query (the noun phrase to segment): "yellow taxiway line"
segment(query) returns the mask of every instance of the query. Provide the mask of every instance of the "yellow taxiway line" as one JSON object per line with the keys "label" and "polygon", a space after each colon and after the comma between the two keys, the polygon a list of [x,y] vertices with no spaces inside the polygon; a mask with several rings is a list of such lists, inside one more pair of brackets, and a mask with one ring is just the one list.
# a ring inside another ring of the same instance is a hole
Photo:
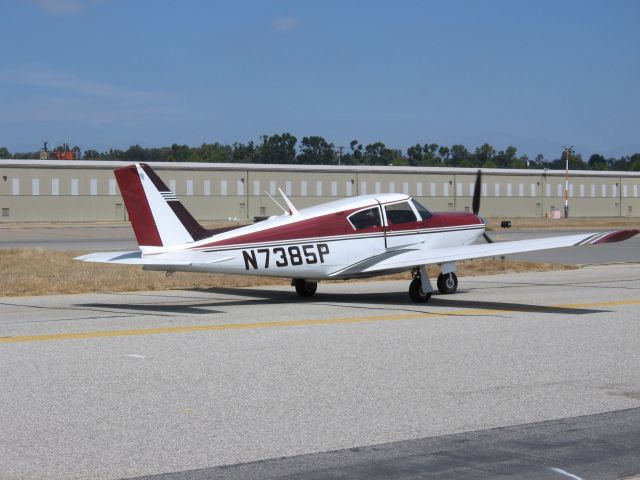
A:
{"label": "yellow taxiway line", "polygon": [[[455,316],[464,317],[503,313],[513,311],[506,309],[466,309],[464,310],[385,315],[348,317],[323,319],[296,320],[242,323],[217,324],[164,327],[122,330],[58,333],[39,335],[11,336],[0,338],[0,344],[19,343],[46,341],[69,340],[148,335],[176,333],[184,333],[275,328],[316,325],[352,324],[372,322],[399,321],[448,316]],[[579,304],[544,306],[535,306],[531,308],[563,308],[570,309],[600,307],[628,305],[640,305],[640,300],[621,300],[619,301],[602,301]]]}

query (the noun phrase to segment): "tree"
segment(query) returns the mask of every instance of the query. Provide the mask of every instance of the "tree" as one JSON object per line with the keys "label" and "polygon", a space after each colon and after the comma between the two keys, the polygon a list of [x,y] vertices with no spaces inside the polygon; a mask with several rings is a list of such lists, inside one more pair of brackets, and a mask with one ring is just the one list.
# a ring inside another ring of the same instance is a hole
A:
{"label": "tree", "polygon": [[527,169],[530,162],[528,156],[525,154],[520,157],[516,157],[511,163],[511,168],[518,169]]}
{"label": "tree", "polygon": [[439,163],[443,164],[447,164],[449,159],[450,153],[450,149],[446,146],[442,146],[438,148],[438,153],[440,157],[440,161]]}
{"label": "tree", "polygon": [[611,158],[607,159],[608,169],[611,170],[617,170],[624,171],[629,170],[630,162],[630,156],[622,156],[619,158]]}
{"label": "tree", "polygon": [[407,149],[407,158],[409,166],[420,166],[424,165],[424,161],[423,150],[422,146],[419,144],[415,144],[417,145],[412,146]]}
{"label": "tree", "polygon": [[7,159],[11,158],[11,154],[10,153],[6,147],[0,147],[0,159]]}
{"label": "tree", "polygon": [[537,154],[534,158],[534,160],[530,160],[530,167],[540,169],[545,168],[546,164],[543,154]]}
{"label": "tree", "polygon": [[345,164],[361,164],[363,160],[363,146],[356,138],[349,143],[349,145],[351,152],[343,156],[342,162]]}
{"label": "tree", "polygon": [[569,160],[569,168],[572,170],[585,170],[586,168],[586,164],[583,160],[581,154],[573,152],[570,153]]}
{"label": "tree", "polygon": [[152,148],[148,149],[148,160],[151,162],[164,162],[169,161],[168,159],[171,152],[170,147],[162,147],[158,148]]}
{"label": "tree", "polygon": [[390,155],[390,164],[394,166],[407,166],[409,165],[408,160],[404,155],[403,157],[402,151],[399,149],[389,149]]}
{"label": "tree", "polygon": [[148,149],[145,149],[139,145],[132,145],[123,153],[121,159],[130,162],[148,162]]}
{"label": "tree", "polygon": [[270,164],[290,164],[295,162],[296,156],[296,152],[295,148],[297,141],[296,137],[288,133],[284,133],[281,135],[262,135],[262,143],[258,148],[254,158],[257,163]]}
{"label": "tree", "polygon": [[[582,160],[582,156],[570,150],[568,166],[570,170],[582,170],[586,169],[586,163]],[[564,151],[560,159],[556,159],[549,164],[550,169],[562,170],[566,170],[566,157]]]}
{"label": "tree", "polygon": [[509,146],[503,151],[499,151],[495,158],[496,163],[499,168],[514,168],[513,164],[516,158],[517,149],[513,146]]}
{"label": "tree", "polygon": [[398,152],[387,148],[384,143],[378,141],[372,144],[368,144],[365,148],[365,151],[363,159],[365,164],[370,165],[392,165],[398,156]]}
{"label": "tree", "polygon": [[166,161],[173,162],[197,162],[198,159],[194,152],[191,148],[186,145],[179,145],[174,143],[171,147],[171,151]]}
{"label": "tree", "polygon": [[306,164],[324,164],[326,165],[335,163],[335,153],[334,144],[326,142],[325,138],[318,136],[311,136],[309,137],[303,137],[300,148],[300,153],[297,157],[297,163]]}
{"label": "tree", "polygon": [[122,150],[116,149],[109,149],[108,151],[104,152],[100,155],[101,159],[106,160],[120,160],[123,156],[124,152]]}
{"label": "tree", "polygon": [[498,168],[498,166],[494,159],[488,159],[488,160],[484,162],[481,166],[482,168],[487,169],[493,169]]}
{"label": "tree", "polygon": [[91,149],[84,151],[83,158],[85,160],[96,160],[101,158],[101,156],[99,152],[95,150]]}
{"label": "tree", "polygon": [[476,148],[475,153],[476,158],[478,165],[483,165],[489,161],[489,160],[493,161],[496,153],[494,148],[488,143],[485,143],[481,146]]}
{"label": "tree", "polygon": [[225,145],[216,142],[212,144],[203,143],[199,148],[195,149],[195,153],[199,161],[210,163],[223,163],[231,161],[233,150],[231,146]]}
{"label": "tree", "polygon": [[253,163],[255,158],[256,148],[254,143],[255,142],[251,141],[246,144],[234,142],[232,150],[232,161],[240,163]]}
{"label": "tree", "polygon": [[469,156],[469,152],[465,146],[460,144],[456,144],[451,147],[451,158],[450,162],[451,166],[456,167],[460,166],[464,159]]}
{"label": "tree", "polygon": [[592,154],[588,161],[588,165],[591,170],[601,171],[606,170],[607,166],[607,162],[604,156],[597,154]]}
{"label": "tree", "polygon": [[631,156],[629,160],[629,170],[636,171],[640,171],[640,153],[636,153],[632,155]]}
{"label": "tree", "polygon": [[429,144],[424,144],[423,149],[423,159],[424,165],[431,166],[435,166],[440,165],[442,161],[440,157],[438,157],[437,153],[438,149],[438,145],[434,143]]}

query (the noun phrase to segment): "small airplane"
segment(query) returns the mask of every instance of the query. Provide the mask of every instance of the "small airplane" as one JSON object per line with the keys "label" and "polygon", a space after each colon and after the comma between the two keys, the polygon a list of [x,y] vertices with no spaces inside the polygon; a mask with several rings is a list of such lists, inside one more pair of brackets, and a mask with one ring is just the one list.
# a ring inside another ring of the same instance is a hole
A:
{"label": "small airplane", "polygon": [[[178,271],[234,274],[291,278],[296,291],[302,297],[311,297],[316,293],[318,281],[329,279],[354,279],[410,271],[413,279],[409,286],[409,296],[415,302],[428,302],[434,290],[427,273],[427,265],[438,264],[441,270],[436,283],[440,293],[451,294],[457,291],[456,261],[562,247],[599,244],[625,240],[640,232],[632,229],[494,243],[485,232],[487,221],[479,215],[481,183],[481,170],[477,173],[471,213],[433,213],[409,195],[390,193],[352,197],[298,210],[280,189],[281,195],[287,207],[283,207],[274,199],[285,213],[250,225],[229,228],[207,229],[200,225],[148,164],[141,163],[118,168],[114,171],[139,247],[138,251],[94,253],[77,257],[81,261],[144,266],[144,270],[164,271],[168,274]],[[483,236],[487,243],[473,243]]]}

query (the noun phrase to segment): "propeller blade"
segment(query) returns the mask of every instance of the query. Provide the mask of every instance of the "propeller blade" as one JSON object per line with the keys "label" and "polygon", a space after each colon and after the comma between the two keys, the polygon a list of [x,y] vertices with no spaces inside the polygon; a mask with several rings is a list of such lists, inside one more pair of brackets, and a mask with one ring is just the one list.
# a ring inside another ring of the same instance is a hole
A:
{"label": "propeller blade", "polygon": [[478,215],[480,206],[481,186],[481,170],[478,170],[474,189],[472,203],[472,210],[475,215]]}
{"label": "propeller blade", "polygon": [[484,238],[487,243],[494,243],[494,241],[490,238],[486,232],[484,232],[483,235]]}

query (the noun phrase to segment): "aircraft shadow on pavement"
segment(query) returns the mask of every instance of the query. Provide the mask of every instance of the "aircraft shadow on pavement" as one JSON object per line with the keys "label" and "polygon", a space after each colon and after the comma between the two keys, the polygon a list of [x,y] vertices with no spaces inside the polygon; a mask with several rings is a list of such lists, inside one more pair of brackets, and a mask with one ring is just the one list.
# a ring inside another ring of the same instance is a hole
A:
{"label": "aircraft shadow on pavement", "polygon": [[[133,311],[138,312],[164,314],[170,315],[175,314],[191,314],[206,315],[228,312],[221,310],[215,310],[216,307],[247,306],[263,304],[288,303],[299,300],[294,293],[281,291],[243,288],[227,288],[223,287],[205,289],[197,288],[176,290],[176,292],[183,292],[204,293],[210,295],[209,297],[199,295],[169,294],[165,291],[156,293],[152,292],[137,293],[130,295],[138,299],[143,299],[148,296],[150,300],[147,304],[144,300],[139,303],[130,302],[126,303],[119,302],[109,303],[105,302],[99,303],[89,303],[77,304],[78,307]],[[221,298],[220,295],[229,295],[242,298]]]}
{"label": "aircraft shadow on pavement", "polygon": [[589,314],[610,312],[610,310],[569,307],[551,306],[513,303],[505,302],[494,302],[456,299],[449,296],[441,296],[439,297],[433,297],[430,302],[431,305],[452,308],[470,309],[493,310],[533,313],[542,313],[568,315],[585,315]]}
{"label": "aircraft shadow on pavement", "polygon": [[392,310],[418,313],[422,312],[435,313],[444,308],[449,309],[476,310],[556,314],[557,315],[584,315],[609,312],[611,310],[539,305],[505,302],[470,300],[463,299],[464,289],[453,295],[434,295],[428,303],[418,304],[411,302],[406,292],[381,292],[374,295],[370,293],[317,293],[314,297],[307,299],[301,298],[291,291],[245,288],[233,288],[223,287],[202,289],[198,288],[179,290],[183,293],[192,291],[195,295],[172,295],[148,293],[135,294],[136,298],[147,296],[153,298],[153,302],[103,303],[78,304],[79,307],[123,310],[170,315],[183,314],[209,315],[219,313],[227,313],[226,308],[248,306],[297,303],[316,306],[361,308],[369,311],[376,310],[387,311]]}

